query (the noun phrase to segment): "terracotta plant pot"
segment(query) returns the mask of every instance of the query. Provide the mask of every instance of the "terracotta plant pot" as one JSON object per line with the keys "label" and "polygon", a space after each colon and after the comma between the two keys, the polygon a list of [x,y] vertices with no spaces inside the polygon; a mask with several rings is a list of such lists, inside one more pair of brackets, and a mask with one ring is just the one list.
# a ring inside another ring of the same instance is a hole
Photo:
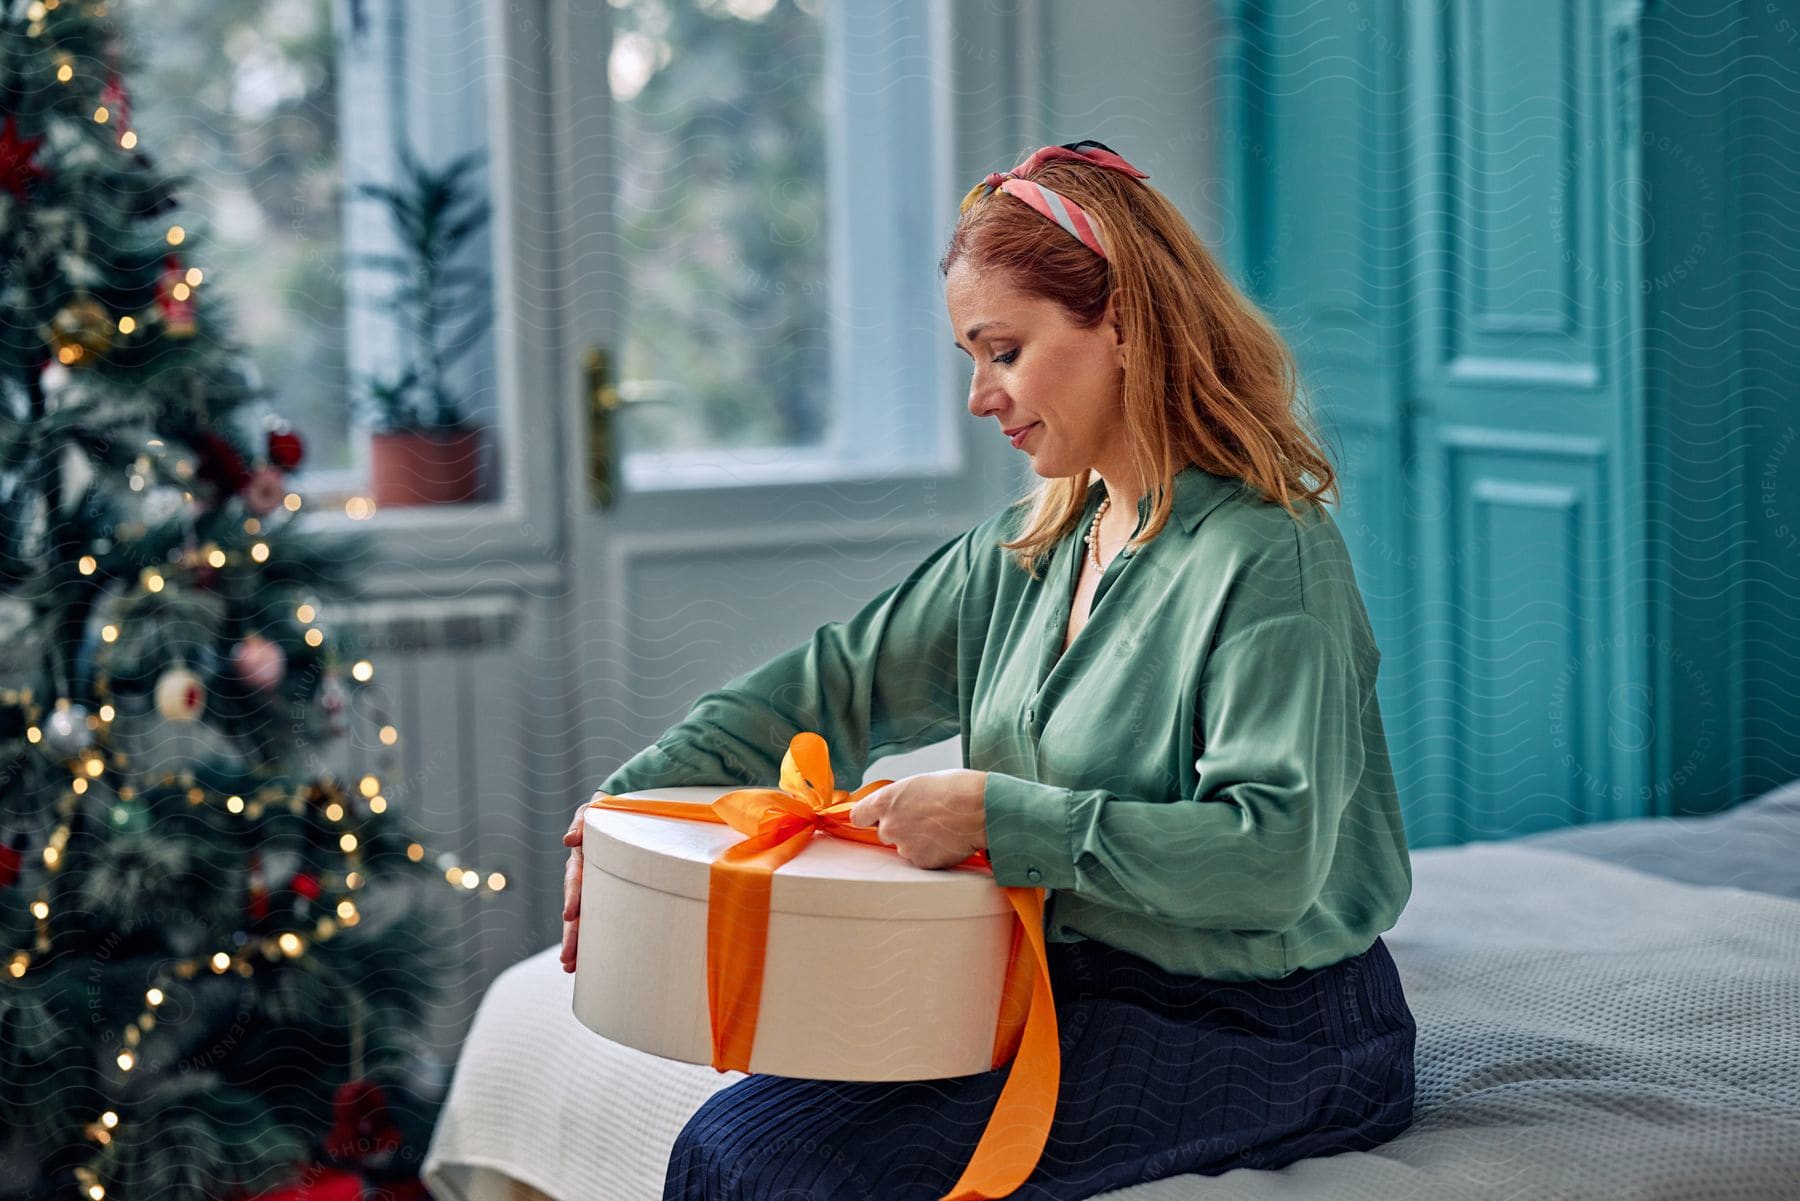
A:
{"label": "terracotta plant pot", "polygon": [[481,490],[481,458],[484,430],[477,428],[446,433],[421,431],[374,432],[371,436],[371,474],[372,498],[378,508],[467,502],[478,498]]}

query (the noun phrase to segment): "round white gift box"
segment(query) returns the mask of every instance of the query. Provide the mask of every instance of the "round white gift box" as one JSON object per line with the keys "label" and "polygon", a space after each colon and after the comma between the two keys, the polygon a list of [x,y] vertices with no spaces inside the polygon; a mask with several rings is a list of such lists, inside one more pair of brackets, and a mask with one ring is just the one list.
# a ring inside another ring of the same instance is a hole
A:
{"label": "round white gift box", "polygon": [[[987,869],[962,866],[930,871],[911,866],[893,850],[815,833],[803,851],[774,872],[758,1021],[749,1071],[822,1080],[893,1081],[945,1078],[989,1071],[1014,921],[1013,909]],[[723,824],[591,808],[585,814],[583,875],[574,1005],[576,1018],[607,1039],[664,1057],[703,1065],[713,1062],[707,994],[707,914],[710,865],[743,835]],[[633,798],[710,803],[730,788],[710,785],[621,794]]]}

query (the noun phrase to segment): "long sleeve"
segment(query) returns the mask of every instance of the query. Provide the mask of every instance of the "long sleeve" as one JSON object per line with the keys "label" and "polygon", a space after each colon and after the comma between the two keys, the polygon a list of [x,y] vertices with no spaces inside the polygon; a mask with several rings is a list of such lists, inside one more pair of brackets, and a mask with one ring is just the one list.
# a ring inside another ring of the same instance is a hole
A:
{"label": "long sleeve", "polygon": [[1331,865],[1348,801],[1356,792],[1365,766],[1364,686],[1339,636],[1309,612],[1263,618],[1214,647],[1203,669],[1198,715],[1204,738],[1196,760],[1197,794],[1183,797],[1126,796],[1104,790],[1059,787],[991,772],[986,787],[988,849],[997,883],[1073,891],[1078,898],[1185,926],[1237,930],[1286,931],[1318,900]]}
{"label": "long sleeve", "polygon": [[927,746],[959,731],[959,619],[977,537],[987,529],[985,524],[939,546],[902,581],[881,593],[847,621],[827,623],[801,644],[699,698],[681,721],[607,778],[599,790],[613,794],[691,784],[776,785],[784,752],[795,733],[811,729],[826,738],[838,787],[856,787],[871,758]]}

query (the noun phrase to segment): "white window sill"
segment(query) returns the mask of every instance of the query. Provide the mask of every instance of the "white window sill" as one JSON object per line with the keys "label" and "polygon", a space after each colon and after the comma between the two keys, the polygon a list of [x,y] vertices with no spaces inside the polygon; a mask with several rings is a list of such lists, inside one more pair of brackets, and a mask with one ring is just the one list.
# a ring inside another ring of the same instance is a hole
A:
{"label": "white window sill", "polygon": [[635,492],[699,491],[779,485],[831,484],[855,481],[876,482],[889,478],[946,475],[961,471],[960,446],[955,439],[937,459],[889,460],[851,458],[840,453],[778,448],[714,452],[635,453],[626,457],[623,472],[626,489]]}

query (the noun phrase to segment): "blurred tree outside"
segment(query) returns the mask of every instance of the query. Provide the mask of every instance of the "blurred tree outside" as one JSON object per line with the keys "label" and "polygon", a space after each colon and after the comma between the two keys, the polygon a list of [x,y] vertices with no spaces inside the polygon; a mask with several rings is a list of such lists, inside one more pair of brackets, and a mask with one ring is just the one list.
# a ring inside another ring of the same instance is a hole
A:
{"label": "blurred tree outside", "polygon": [[621,152],[617,224],[630,274],[620,377],[625,388],[668,397],[677,403],[631,410],[630,447],[645,450],[813,445],[824,438],[829,384],[827,194],[823,92],[824,43],[818,4],[787,0],[613,0],[614,37],[609,72]]}
{"label": "blurred tree outside", "polygon": [[[815,445],[825,437],[830,376],[822,0],[612,0],[613,42],[609,73],[619,145],[618,230],[629,273],[621,351],[622,388],[672,398],[674,404],[630,408],[629,447],[648,450]],[[162,0],[140,24],[139,124],[168,167],[194,178],[189,197],[238,316],[238,331],[265,383],[309,444],[309,468],[345,469],[354,463],[345,335],[344,188],[337,138],[340,83],[331,0]],[[381,3],[369,3],[365,20],[381,20]]]}
{"label": "blurred tree outside", "polygon": [[341,176],[337,149],[338,87],[331,0],[162,0],[139,14],[134,26],[138,42],[134,119],[162,166],[194,180],[183,199],[207,239],[220,287],[231,299],[237,334],[286,417],[308,442],[309,468],[340,469],[352,466],[347,386],[345,378]]}

